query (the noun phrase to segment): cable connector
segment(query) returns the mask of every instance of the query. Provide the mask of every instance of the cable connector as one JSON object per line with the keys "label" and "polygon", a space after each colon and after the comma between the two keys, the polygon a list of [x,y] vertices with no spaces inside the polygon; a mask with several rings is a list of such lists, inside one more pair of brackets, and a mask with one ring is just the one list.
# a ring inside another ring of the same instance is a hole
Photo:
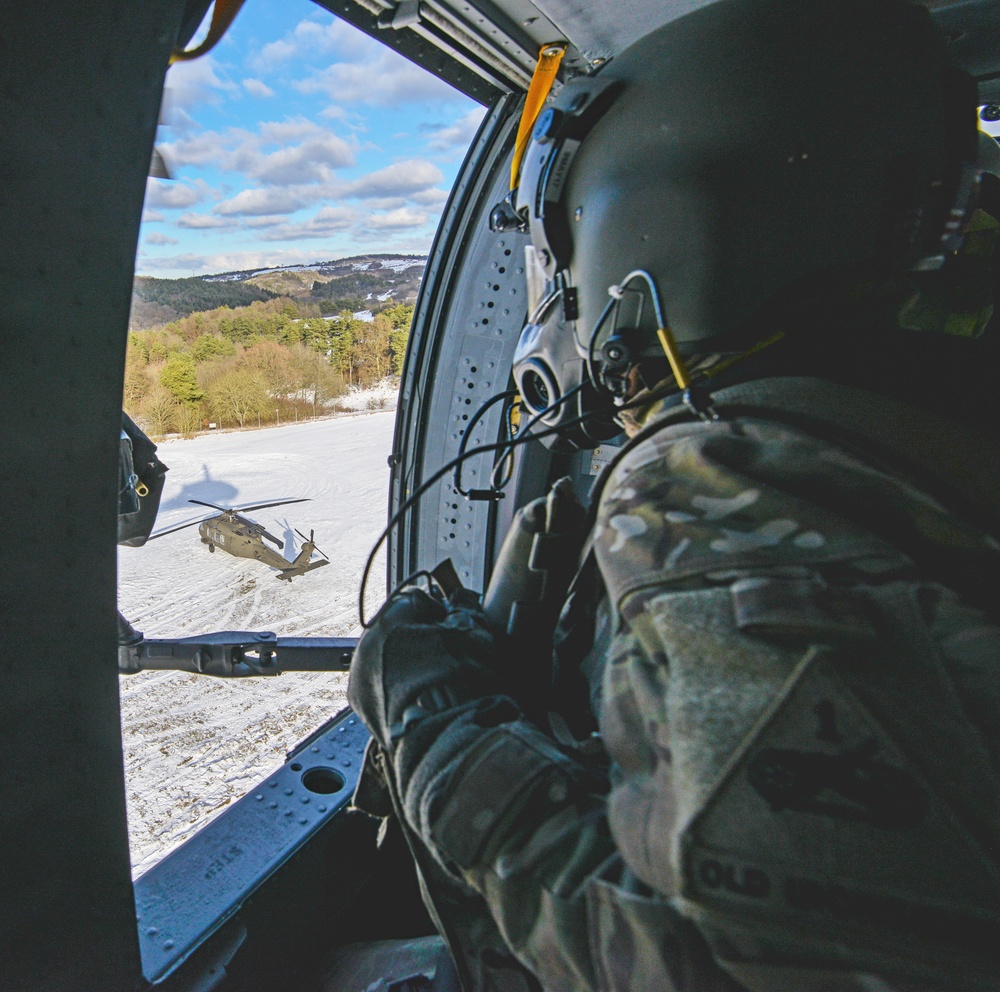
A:
{"label": "cable connector", "polygon": [[684,405],[700,419],[707,422],[719,420],[719,416],[712,404],[711,394],[706,390],[697,386],[692,386],[684,390],[682,397]]}

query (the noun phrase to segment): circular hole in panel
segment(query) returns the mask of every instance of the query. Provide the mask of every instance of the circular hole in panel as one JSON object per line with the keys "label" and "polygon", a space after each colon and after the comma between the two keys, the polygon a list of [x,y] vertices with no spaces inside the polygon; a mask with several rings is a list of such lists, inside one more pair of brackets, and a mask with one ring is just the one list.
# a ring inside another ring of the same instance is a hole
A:
{"label": "circular hole in panel", "polygon": [[476,366],[472,366],[470,370],[471,373],[476,373],[478,370]]}
{"label": "circular hole in panel", "polygon": [[500,266],[498,271],[501,273],[505,273],[506,270],[504,266]]}
{"label": "circular hole in panel", "polygon": [[511,254],[511,249],[507,248],[504,252],[505,257],[506,256],[510,256]]}
{"label": "circular hole in panel", "polygon": [[296,762],[291,765],[290,767],[292,771],[301,771],[302,765]]}
{"label": "circular hole in panel", "polygon": [[328,795],[336,793],[342,790],[345,784],[344,778],[334,770],[323,767],[314,767],[305,772],[302,777],[302,784],[308,790],[317,794]]}
{"label": "circular hole in panel", "polygon": [[482,323],[484,325],[490,324],[489,323],[489,318],[483,318]]}
{"label": "circular hole in panel", "polygon": [[498,291],[500,288],[499,284],[494,284],[492,288],[493,288],[494,291]]}

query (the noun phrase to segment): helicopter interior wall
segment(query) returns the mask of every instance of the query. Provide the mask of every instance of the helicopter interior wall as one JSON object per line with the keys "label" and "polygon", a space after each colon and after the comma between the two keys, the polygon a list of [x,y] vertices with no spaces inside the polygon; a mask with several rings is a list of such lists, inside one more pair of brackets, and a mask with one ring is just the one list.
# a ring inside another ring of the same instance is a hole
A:
{"label": "helicopter interior wall", "polygon": [[139,222],[167,62],[182,13],[181,0],[149,4],[121,0],[104,4],[15,4],[4,8],[0,96],[4,135],[0,151],[0,291],[4,300],[0,345],[2,441],[0,484],[5,512],[18,525],[5,532],[0,590],[4,642],[0,718],[3,760],[0,766],[0,986],[7,992],[132,988],[140,976],[125,811],[116,656],[116,486],[125,344]]}
{"label": "helicopter interior wall", "polygon": [[[413,329],[401,390],[393,459],[392,504],[396,507],[431,471],[455,458],[468,430],[468,448],[498,441],[502,408],[496,403],[477,425],[474,414],[486,400],[507,388],[512,355],[526,310],[523,252],[527,236],[516,233],[493,234],[486,223],[490,209],[508,191],[511,150],[520,104],[507,97],[497,102],[485,119],[456,184],[432,251]],[[419,569],[431,569],[440,561],[450,557],[463,584],[481,591],[486,577],[497,526],[495,502],[466,500],[455,490],[450,472],[422,498],[407,519],[408,539],[396,542],[390,557],[390,587]],[[462,484],[465,489],[488,489],[493,453],[470,459],[462,466]],[[542,473],[536,483],[544,487],[548,475]]]}

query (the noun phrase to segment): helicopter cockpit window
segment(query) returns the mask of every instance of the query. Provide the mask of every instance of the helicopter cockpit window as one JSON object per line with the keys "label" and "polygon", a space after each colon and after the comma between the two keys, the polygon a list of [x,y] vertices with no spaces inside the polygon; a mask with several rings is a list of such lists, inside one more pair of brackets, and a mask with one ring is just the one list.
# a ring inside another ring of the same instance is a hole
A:
{"label": "helicopter cockpit window", "polygon": [[[149,638],[186,637],[213,631],[271,631],[280,636],[350,636],[357,633],[357,590],[367,554],[385,523],[396,391],[412,313],[438,216],[484,110],[439,80],[310,3],[248,3],[213,53],[170,69],[152,174],[148,186],[136,270],[123,406],[157,446],[156,457],[167,466],[153,538],[119,553],[119,610],[126,621]],[[283,761],[287,750],[345,705],[346,675],[318,673],[228,679],[166,671],[148,671],[121,677],[121,700],[133,869],[138,876]],[[384,594],[384,570],[368,582],[370,613]]]}

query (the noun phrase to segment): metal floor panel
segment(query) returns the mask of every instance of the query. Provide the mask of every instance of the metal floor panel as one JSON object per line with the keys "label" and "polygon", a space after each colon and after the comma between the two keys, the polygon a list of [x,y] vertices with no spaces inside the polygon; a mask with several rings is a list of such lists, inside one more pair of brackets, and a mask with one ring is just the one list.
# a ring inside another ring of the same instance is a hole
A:
{"label": "metal floor panel", "polygon": [[346,712],[289,758],[283,766],[134,883],[143,974],[154,985],[168,977],[212,934],[239,910],[246,900],[326,824],[350,803],[370,734],[350,711]]}

